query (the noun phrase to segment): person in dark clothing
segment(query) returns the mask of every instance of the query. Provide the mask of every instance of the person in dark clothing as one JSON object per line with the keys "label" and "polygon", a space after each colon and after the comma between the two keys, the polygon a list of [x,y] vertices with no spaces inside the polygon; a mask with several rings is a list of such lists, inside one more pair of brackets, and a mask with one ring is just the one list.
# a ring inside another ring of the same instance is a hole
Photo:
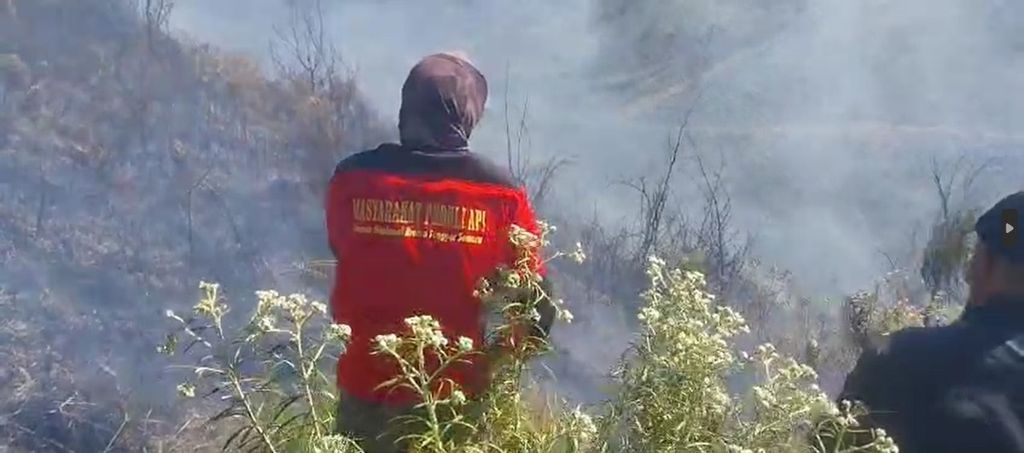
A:
{"label": "person in dark clothing", "polygon": [[[363,439],[366,451],[396,451],[396,433],[387,434],[388,420],[408,414],[419,401],[409,389],[380,387],[398,374],[398,366],[385,356],[372,354],[375,336],[405,332],[404,319],[428,314],[439,322],[445,335],[453,345],[459,337],[468,337],[476,345],[485,345],[485,311],[474,293],[480,279],[491,275],[500,265],[512,267],[518,255],[509,238],[514,224],[539,235],[539,227],[524,188],[515,183],[508,173],[469,150],[469,137],[482,116],[487,95],[486,79],[464,56],[444,53],[428,56],[413,67],[403,87],[399,120],[400,144],[388,144],[348,157],[338,164],[330,183],[325,205],[329,244],[338,262],[330,305],[335,322],[351,326],[351,342],[339,361],[338,383],[341,393],[338,415],[338,432]],[[446,370],[445,378],[457,383],[471,400],[488,386],[489,364],[500,355],[500,348],[470,357],[469,362]],[[545,338],[555,315],[548,285],[532,335]],[[536,272],[546,274],[538,258]]]}
{"label": "person in dark clothing", "polygon": [[902,452],[1024,452],[1024,243],[1007,240],[1005,212],[1024,212],[1024,191],[1005,198],[979,218],[975,226],[978,240],[965,277],[970,287],[967,305],[961,317],[947,327],[909,328],[875,340],[862,354],[846,382],[839,400],[862,401],[870,411],[863,423],[873,427],[881,427],[893,437]]}

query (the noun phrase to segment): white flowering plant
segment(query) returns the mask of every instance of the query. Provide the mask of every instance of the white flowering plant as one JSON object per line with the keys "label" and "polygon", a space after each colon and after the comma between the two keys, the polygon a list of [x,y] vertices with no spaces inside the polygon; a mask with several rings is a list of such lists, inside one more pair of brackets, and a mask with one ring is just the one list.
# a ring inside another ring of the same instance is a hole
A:
{"label": "white flowering plant", "polygon": [[724,435],[733,407],[724,377],[738,365],[728,340],[747,329],[741,317],[729,308],[712,305],[713,296],[704,291],[704,279],[700,273],[666,269],[663,261],[653,258],[647,272],[652,286],[643,296],[646,303],[639,315],[644,330],[634,350],[635,354],[616,374],[620,384],[618,399],[605,419],[605,429],[614,435],[605,440],[606,447],[618,451],[690,451],[711,450],[726,444],[727,439]]}
{"label": "white flowering plant", "polygon": [[[704,276],[698,272],[668,269],[663,261],[652,258],[648,270],[651,286],[643,296],[646,303],[639,315],[643,329],[634,348],[635,355],[618,370],[619,394],[601,423],[605,436],[602,449],[608,451],[693,451],[766,452],[785,451],[850,452],[854,451],[895,452],[897,448],[882,430],[870,431],[867,436],[852,436],[849,407],[839,410],[815,384],[817,376],[813,369],[781,355],[769,344],[760,345],[753,354],[734,351],[733,338],[749,331],[743,318],[730,308],[716,303],[714,296],[706,292]],[[754,366],[757,380],[747,398],[730,392],[729,379],[748,366]]]}
{"label": "white flowering plant", "polygon": [[[530,360],[551,350],[545,339],[533,335],[544,304],[551,304],[559,320],[570,321],[571,313],[546,293],[539,254],[553,228],[543,224],[539,236],[516,226],[509,237],[518,254],[514,264],[481,281],[476,294],[492,315],[482,345],[466,337],[449,337],[435,318],[424,315],[407,318],[401,331],[375,337],[375,354],[397,363],[398,374],[384,385],[402,387],[414,392],[421,401],[414,412],[394,421],[402,426],[400,439],[410,451],[436,453],[501,452],[733,452],[898,453],[898,448],[883,430],[860,426],[863,407],[849,402],[833,403],[817,386],[817,374],[812,368],[778,352],[772,344],[764,344],[747,353],[736,346],[738,338],[750,332],[743,317],[708,293],[701,272],[669,268],[662,260],[652,259],[647,271],[650,282],[639,317],[641,329],[631,354],[615,372],[618,386],[611,402],[595,408],[571,407],[556,398],[541,406],[529,396],[538,388],[529,378]],[[336,399],[333,381],[324,374],[349,339],[349,328],[327,321],[325,305],[298,295],[284,296],[272,291],[259,291],[257,309],[235,337],[225,332],[228,307],[220,298],[218,285],[203,283],[203,296],[187,320],[169,311],[168,315],[182,326],[162,349],[168,353],[200,347],[207,349],[193,370],[195,377],[177,387],[186,398],[218,395],[228,406],[212,421],[241,420],[240,427],[225,441],[225,447],[248,450],[334,452],[360,451],[353,441],[330,431]],[[490,361],[490,387],[471,400],[459,385],[445,376],[448,369],[481,354]],[[908,315],[896,312],[885,316],[871,315],[869,321],[888,325]],[[555,253],[548,260],[565,255],[578,262],[586,257],[579,244],[573,253]],[[736,390],[736,376],[754,379],[745,389]]]}
{"label": "white flowering plant", "polygon": [[[328,372],[350,338],[351,331],[348,326],[329,322],[326,305],[300,294],[283,295],[273,291],[256,292],[258,301],[255,311],[233,337],[225,326],[230,308],[221,295],[219,284],[202,282],[200,286],[201,296],[192,313],[183,317],[169,310],[166,315],[179,325],[159,349],[163,354],[198,355],[197,363],[186,367],[193,376],[177,386],[179,394],[186,398],[209,397],[224,406],[210,421],[227,423],[235,428],[225,442],[225,448],[268,451],[272,452],[301,450],[320,451],[357,451],[356,444],[347,438],[331,435],[336,397],[333,380]],[[325,450],[327,445],[344,447]]]}
{"label": "white flowering plant", "polygon": [[478,354],[472,339],[463,336],[451,341],[447,338],[437,320],[425,314],[404,319],[407,331],[400,334],[379,335],[374,340],[374,354],[386,357],[398,365],[399,371],[395,377],[380,386],[388,389],[403,388],[412,392],[419,402],[412,414],[400,417],[392,422],[402,425],[401,431],[406,434],[398,437],[398,441],[410,444],[416,451],[439,452],[456,451],[458,441],[474,430],[475,426],[467,422],[462,410],[468,401],[462,389],[457,383],[446,376],[446,372],[458,363],[467,363],[472,355]]}
{"label": "white flowering plant", "polygon": [[868,414],[868,410],[861,404],[845,400],[836,405],[831,405],[827,407],[825,416],[819,418],[814,428],[814,436],[810,447],[813,452],[823,452],[849,453],[867,451],[890,453],[898,453],[899,449],[893,439],[887,435],[883,429],[863,427],[860,420]]}
{"label": "white flowering plant", "polygon": [[[479,282],[476,293],[488,315],[484,344],[477,345],[469,338],[447,338],[436,320],[428,316],[417,316],[406,319],[406,332],[378,336],[375,341],[376,354],[386,356],[398,365],[399,374],[383,386],[399,386],[414,391],[420,402],[415,413],[396,420],[405,425],[401,430],[415,451],[437,452],[488,451],[586,451],[596,438],[597,431],[591,417],[578,408],[547,417],[524,400],[521,393],[530,360],[549,351],[547,341],[536,334],[543,304],[549,304],[558,319],[567,320],[572,317],[561,301],[552,300],[545,288],[540,269],[547,262],[565,255],[580,263],[585,257],[581,245],[573,253],[554,253],[545,260],[541,257],[541,248],[549,245],[547,237],[555,228],[542,223],[538,235],[518,226],[511,227],[509,239],[517,255],[511,266],[501,268]],[[474,401],[468,401],[459,384],[443,377],[445,370],[476,355],[484,356],[491,371],[489,388]]]}
{"label": "white flowering plant", "polygon": [[512,267],[498,269],[495,275],[480,282],[477,294],[486,310],[490,313],[484,348],[491,365],[490,387],[480,400],[482,407],[477,425],[482,428],[477,430],[471,445],[488,446],[487,451],[512,452],[571,452],[592,451],[597,442],[598,430],[591,416],[578,407],[571,408],[557,398],[542,405],[525,397],[523,389],[536,388],[528,373],[532,360],[551,351],[550,345],[537,328],[543,309],[553,313],[554,321],[571,322],[573,317],[562,300],[553,298],[548,291],[541,270],[554,260],[566,258],[581,264],[587,257],[582,245],[578,242],[572,252],[551,251],[549,238],[557,229],[552,225],[540,221],[536,233],[518,226],[511,227],[509,239],[517,254]]}
{"label": "white flowering plant", "polygon": [[577,262],[581,262],[586,258],[581,245],[577,243],[577,249],[571,253],[555,252],[545,259],[541,254],[543,248],[550,246],[549,235],[555,231],[555,226],[540,222],[538,235],[518,225],[512,225],[508,236],[516,254],[512,266],[498,268],[494,275],[480,280],[475,294],[487,312],[486,344],[485,348],[493,358],[513,358],[522,363],[546,351],[548,346],[544,338],[538,336],[535,328],[541,321],[543,310],[549,309],[554,312],[556,319],[571,323],[572,315],[560,299],[553,299],[546,289],[540,270],[551,261],[567,256]]}

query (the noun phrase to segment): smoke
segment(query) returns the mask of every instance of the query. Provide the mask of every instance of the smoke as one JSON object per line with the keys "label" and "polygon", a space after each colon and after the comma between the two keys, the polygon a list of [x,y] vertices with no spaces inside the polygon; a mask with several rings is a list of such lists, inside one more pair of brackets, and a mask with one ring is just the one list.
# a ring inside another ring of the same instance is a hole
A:
{"label": "smoke", "polygon": [[[733,198],[736,227],[753,235],[755,256],[793,272],[797,288],[814,297],[843,294],[867,287],[890,267],[883,253],[898,255],[912,248],[910,238],[935,212],[938,203],[929,173],[932,161],[948,162],[962,155],[990,165],[964,202],[984,206],[1021,187],[1024,133],[1016,129],[1024,117],[1024,41],[1017,32],[1024,23],[1024,9],[1013,1],[931,0],[791,0],[776,2],[745,0],[576,0],[548,1],[354,0],[327,3],[329,32],[364,91],[385,120],[397,118],[401,84],[409,68],[423,55],[449,49],[465,50],[490,80],[491,94],[483,123],[472,139],[475,149],[502,160],[505,147],[504,105],[509,103],[516,118],[527,107],[531,155],[573,157],[574,165],[561,175],[554,203],[568,217],[590,218],[594,210],[604,222],[630,222],[637,214],[636,195],[615,182],[661,170],[666,142],[692,103],[698,103],[689,125],[688,158],[697,152],[725,162],[727,186]],[[288,7],[282,0],[181,0],[172,21],[175,29],[222,47],[247,52],[265,61],[273,26],[282,24]],[[702,207],[690,159],[675,183],[676,202],[692,213]],[[617,320],[608,332],[624,329],[625,321]]]}
{"label": "smoke", "polygon": [[[979,187],[978,204],[1020,187],[1007,165],[1021,155],[1022,133],[1014,129],[1024,118],[1023,44],[1013,30],[1024,21],[1024,10],[1011,2],[978,3],[967,0],[850,2],[839,0],[773,2],[770,7],[749,0],[640,2],[612,0],[498,2],[394,1],[327,2],[329,31],[360,84],[385,119],[397,117],[400,86],[409,67],[425,54],[454,48],[467,51],[491,81],[489,112],[474,138],[475,148],[499,158],[505,149],[503,105],[528,106],[531,154],[573,156],[576,164],[562,178],[562,200],[584,200],[581,215],[596,206],[606,220],[625,219],[635,214],[634,199],[615,182],[657,168],[667,138],[698,89],[703,93],[690,126],[697,150],[725,156],[740,228],[755,234],[758,255],[794,272],[801,287],[818,296],[862,288],[886,268],[881,252],[904,247],[913,224],[927,220],[936,203],[927,173],[932,156],[945,161],[964,152],[976,159],[998,159]],[[201,39],[263,57],[287,6],[279,0],[201,2],[193,0],[179,3],[174,26]],[[679,179],[679,193],[689,195],[692,174]],[[698,199],[680,201],[698,207]]]}
{"label": "smoke", "polygon": [[[1005,38],[1013,14],[1021,21],[1020,9],[952,0],[935,2],[821,1],[777,3],[774,10],[747,8],[738,16],[727,6],[754,2],[715,2],[710,11],[696,7],[710,2],[648,2],[630,10],[625,23],[611,20],[614,31],[630,30],[644,23],[658,23],[670,8],[679,16],[704,19],[693,27],[710,31],[688,41],[651,44],[649,37],[620,45],[615,55],[641,55],[640,49],[654,49],[669,73],[690,75],[662,77],[653,90],[628,106],[655,118],[703,89],[701,116],[693,131],[699,146],[726,154],[741,223],[757,236],[758,254],[794,271],[799,284],[816,295],[843,292],[867,285],[884,264],[880,252],[904,248],[913,223],[927,220],[936,202],[927,177],[932,157],[944,162],[964,152],[975,159],[1019,160],[1021,136],[1014,128],[1023,112],[1019,102],[1008,101],[1020,93],[1021,51]],[[993,168],[979,184],[976,203],[989,203],[997,194],[1019,189],[1019,180],[1007,169]],[[701,46],[705,50],[686,53],[678,50]]]}

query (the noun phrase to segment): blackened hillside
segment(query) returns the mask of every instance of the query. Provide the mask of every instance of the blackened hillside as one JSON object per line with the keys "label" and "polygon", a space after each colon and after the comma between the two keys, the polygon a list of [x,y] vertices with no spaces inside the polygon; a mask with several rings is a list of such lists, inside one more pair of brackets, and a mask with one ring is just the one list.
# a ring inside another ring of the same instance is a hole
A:
{"label": "blackened hillside", "polygon": [[270,287],[288,289],[303,284],[300,263],[325,256],[319,191],[338,158],[384,135],[350,79],[322,69],[313,77],[267,77],[253,63],[202,45],[186,44],[166,34],[164,2],[137,2],[129,0],[0,0],[0,363],[0,443],[31,451],[55,450],[102,451],[115,436],[114,447],[136,450],[139,440],[170,428],[145,421],[148,409],[162,410],[174,383],[153,355],[165,329],[163,310],[193,304],[199,279],[220,281],[237,299],[247,300],[251,289]]}

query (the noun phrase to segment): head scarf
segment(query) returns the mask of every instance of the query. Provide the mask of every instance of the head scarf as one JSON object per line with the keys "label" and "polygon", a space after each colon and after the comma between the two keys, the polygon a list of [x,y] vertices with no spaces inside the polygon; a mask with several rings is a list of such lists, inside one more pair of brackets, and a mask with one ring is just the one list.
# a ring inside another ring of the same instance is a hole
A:
{"label": "head scarf", "polygon": [[482,116],[487,97],[487,82],[483,75],[464,57],[456,53],[440,53],[424,57],[410,72],[402,89],[402,103],[399,115],[399,128],[402,145],[409,148],[447,150],[468,150],[468,141],[473,130]]}

